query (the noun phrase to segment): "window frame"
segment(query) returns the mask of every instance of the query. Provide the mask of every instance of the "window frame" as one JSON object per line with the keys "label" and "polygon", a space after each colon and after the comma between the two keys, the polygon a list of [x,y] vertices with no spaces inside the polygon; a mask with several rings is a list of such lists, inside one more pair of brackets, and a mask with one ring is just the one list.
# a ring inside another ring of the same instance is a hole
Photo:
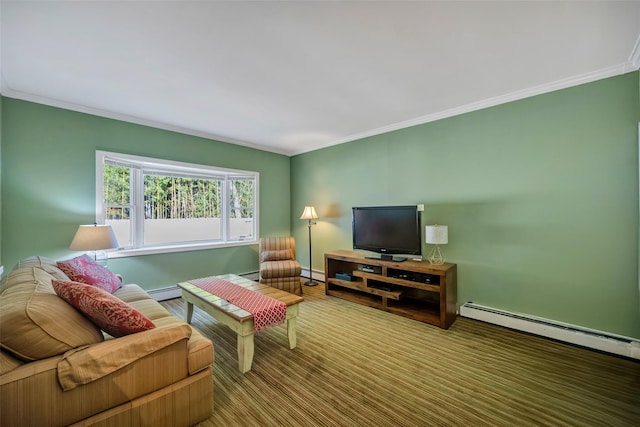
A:
{"label": "window frame", "polygon": [[[253,245],[258,244],[259,228],[259,172],[224,168],[207,165],[190,163],[100,150],[96,150],[96,196],[95,221],[99,224],[105,224],[106,205],[104,201],[104,165],[107,160],[120,163],[124,166],[134,166],[140,170],[140,174],[132,174],[129,198],[131,226],[138,230],[132,237],[132,247],[121,248],[107,253],[109,258],[114,258],[153,254],[179,252],[217,248]],[[222,186],[221,229],[222,234],[220,240],[194,241],[178,242],[171,244],[148,246],[141,245],[144,228],[144,202],[144,170],[158,174],[164,173],[192,178],[196,176],[206,179],[217,179],[225,182]],[[239,178],[254,179],[253,196],[253,237],[245,240],[227,240],[230,228],[230,213],[229,186],[230,181]]]}

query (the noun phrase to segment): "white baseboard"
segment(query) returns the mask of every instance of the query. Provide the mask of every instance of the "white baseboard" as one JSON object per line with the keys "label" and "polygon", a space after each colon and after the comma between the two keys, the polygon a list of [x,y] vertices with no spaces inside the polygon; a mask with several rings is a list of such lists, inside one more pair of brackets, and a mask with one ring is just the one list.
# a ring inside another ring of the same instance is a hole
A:
{"label": "white baseboard", "polygon": [[181,297],[181,289],[176,285],[168,287],[155,289],[147,291],[147,292],[154,300],[158,301],[162,301]]}
{"label": "white baseboard", "polygon": [[243,274],[240,274],[240,276],[244,277],[250,280],[257,281],[259,280],[259,273],[257,270],[256,272],[252,272]]}
{"label": "white baseboard", "polygon": [[[318,281],[325,282],[325,274],[322,272],[320,272],[313,270],[313,279],[314,281]],[[309,269],[302,269],[302,271],[301,276],[304,277],[309,278]]]}
{"label": "white baseboard", "polygon": [[[155,300],[158,301],[162,301],[181,297],[181,289],[176,285],[166,287],[153,289],[146,292]],[[239,274],[237,275],[253,280],[257,281],[259,278],[259,272],[255,271],[256,272],[251,272]]]}
{"label": "white baseboard", "polygon": [[[156,301],[162,301],[181,297],[181,289],[176,285],[168,287],[153,289],[146,292]],[[259,272],[257,271],[244,273],[239,275],[248,279],[256,281],[259,281]],[[313,279],[324,283],[325,279],[324,273],[313,271]],[[302,270],[302,276],[309,278],[309,270]]]}
{"label": "white baseboard", "polygon": [[460,308],[460,315],[466,317],[534,334],[577,345],[601,351],[640,360],[640,341],[632,338],[608,333],[537,317],[509,312],[471,303],[465,303]]}

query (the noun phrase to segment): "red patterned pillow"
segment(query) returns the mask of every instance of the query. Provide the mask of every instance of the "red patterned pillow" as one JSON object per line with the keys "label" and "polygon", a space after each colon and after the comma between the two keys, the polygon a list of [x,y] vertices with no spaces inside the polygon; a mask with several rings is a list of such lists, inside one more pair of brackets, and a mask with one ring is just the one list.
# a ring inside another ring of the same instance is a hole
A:
{"label": "red patterned pillow", "polygon": [[58,261],[57,265],[72,281],[84,283],[98,287],[112,293],[121,287],[121,282],[117,276],[105,267],[99,264],[86,254],[69,260],[62,261]]}
{"label": "red patterned pillow", "polygon": [[154,323],[136,309],[104,290],[98,287],[78,282],[66,281],[54,279],[52,283],[56,294],[80,311],[96,325],[113,337],[118,337],[151,329],[155,327]]}

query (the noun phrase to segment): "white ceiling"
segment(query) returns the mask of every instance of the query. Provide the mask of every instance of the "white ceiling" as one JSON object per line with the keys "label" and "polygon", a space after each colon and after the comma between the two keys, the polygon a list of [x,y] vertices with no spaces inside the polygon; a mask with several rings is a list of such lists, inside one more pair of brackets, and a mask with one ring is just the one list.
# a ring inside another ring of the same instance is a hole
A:
{"label": "white ceiling", "polygon": [[214,2],[168,1],[2,1],[0,5],[1,41],[0,70],[3,95],[292,155],[521,98],[640,69],[640,2],[536,1],[379,2],[299,1]]}

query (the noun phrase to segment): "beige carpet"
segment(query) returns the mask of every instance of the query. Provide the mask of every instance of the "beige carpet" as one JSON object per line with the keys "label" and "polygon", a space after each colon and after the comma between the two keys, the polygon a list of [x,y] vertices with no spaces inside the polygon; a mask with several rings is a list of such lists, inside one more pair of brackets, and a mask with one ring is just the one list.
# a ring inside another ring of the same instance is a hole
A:
{"label": "beige carpet", "polygon": [[[317,287],[303,287],[305,301],[301,303],[297,331],[297,349],[288,350],[285,326],[279,326],[256,334],[253,370],[243,375],[237,369],[236,335],[196,307],[192,324],[212,340],[215,347],[214,380],[214,415],[200,426],[529,426],[640,426],[640,362],[579,348],[460,317],[447,332],[439,328],[325,295],[323,284]],[[183,302],[178,298],[162,304],[175,314],[184,317]]]}

